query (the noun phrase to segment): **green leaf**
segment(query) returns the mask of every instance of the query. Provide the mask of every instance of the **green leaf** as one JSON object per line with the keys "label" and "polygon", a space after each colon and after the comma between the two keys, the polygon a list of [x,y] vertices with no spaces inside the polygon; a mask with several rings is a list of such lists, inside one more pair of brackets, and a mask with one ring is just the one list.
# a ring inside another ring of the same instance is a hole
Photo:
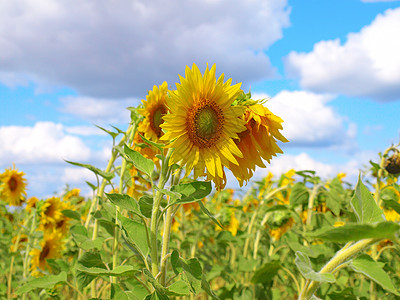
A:
{"label": "green leaf", "polygon": [[220,299],[212,290],[208,281],[207,280],[205,275],[203,273],[202,278],[201,286],[202,288],[213,300],[220,300]]}
{"label": "green leaf", "polygon": [[171,253],[171,263],[174,271],[176,275],[177,275],[183,272],[188,283],[189,283],[190,289],[194,294],[198,294],[201,288],[202,282],[202,268],[197,258],[193,258],[186,260],[179,257],[179,253],[175,250]]}
{"label": "green leaf", "polygon": [[87,274],[95,276],[113,276],[117,277],[126,276],[134,276],[136,272],[140,271],[132,266],[125,266],[127,265],[118,266],[112,270],[108,270],[103,268],[95,267],[91,267],[89,268],[82,265],[78,265],[76,269]]}
{"label": "green leaf", "polygon": [[293,207],[302,204],[308,203],[309,193],[309,192],[306,186],[301,182],[296,182],[292,188],[289,198],[290,205]]}
{"label": "green leaf", "polygon": [[387,207],[392,209],[396,211],[399,215],[400,213],[400,203],[394,200],[383,200],[383,201]]}
{"label": "green leaf", "polygon": [[83,164],[69,161],[65,160],[68,163],[77,166],[83,167],[90,170],[91,171],[105,179],[105,180],[110,181],[114,176],[114,174],[110,172],[106,172],[99,169],[91,165],[87,164]]}
{"label": "green leaf", "polygon": [[77,211],[69,210],[62,210],[63,215],[69,218],[74,219],[80,221],[81,221],[81,216]]}
{"label": "green leaf", "polygon": [[277,261],[272,261],[274,262],[270,262],[266,263],[256,270],[251,280],[252,283],[256,284],[258,283],[265,284],[272,281],[275,275],[276,276],[278,272],[281,267],[281,264]]}
{"label": "green leaf", "polygon": [[390,222],[383,222],[375,224],[346,224],[342,226],[334,228],[330,227],[306,234],[311,237],[316,238],[327,240],[334,242],[342,242],[357,241],[363,239],[369,238],[382,239],[392,239],[395,237],[395,233],[400,230],[400,225],[396,223]]}
{"label": "green leaf", "polygon": [[176,185],[171,187],[171,191],[176,192],[182,195],[181,198],[176,201],[176,203],[180,203],[181,204],[185,203],[189,203],[202,199],[211,193],[212,188],[211,184],[212,183],[208,181],[204,182],[200,181],[195,181],[193,182]]}
{"label": "green leaf", "polygon": [[297,251],[295,255],[296,255],[295,263],[301,273],[304,277],[304,278],[309,279],[313,281],[324,282],[335,282],[335,279],[332,273],[324,273],[322,274],[314,271],[312,267],[311,262],[308,256],[303,253],[299,251]]}
{"label": "green leaf", "polygon": [[159,144],[151,141],[145,138],[144,135],[143,135],[139,133],[140,136],[142,140],[146,142],[146,143],[155,147],[159,150],[160,150],[161,153],[163,153],[163,149],[164,145],[163,144]]}
{"label": "green leaf", "polygon": [[145,225],[132,220],[121,215],[120,214],[119,218],[121,222],[122,226],[125,231],[129,241],[134,244],[144,257],[148,257],[147,256],[149,252],[149,246],[147,241],[147,237]]}
{"label": "green leaf", "polygon": [[350,265],[354,271],[362,274],[366,276],[377,283],[383,288],[392,293],[399,296],[399,294],[393,284],[388,274],[383,270],[382,265],[384,264],[374,261],[368,254],[363,254],[358,257],[352,261]]}
{"label": "green leaf", "polygon": [[173,283],[169,286],[168,287],[167,295],[174,296],[182,296],[189,295],[190,293],[190,291],[188,283],[182,280],[180,280]]}
{"label": "green leaf", "polygon": [[150,178],[155,166],[153,161],[144,157],[143,155],[136,151],[130,148],[126,145],[124,145],[124,154],[126,155],[128,160],[132,162],[135,167],[142,172],[146,174],[147,174]]}
{"label": "green leaf", "polygon": [[204,213],[217,225],[222,229],[224,229],[222,225],[208,210],[201,201],[198,201],[199,204],[201,209],[203,212]]}
{"label": "green leaf", "polygon": [[139,204],[140,210],[143,216],[148,217],[146,218],[151,218],[153,203],[153,198],[147,195],[143,195],[139,200]]}
{"label": "green leaf", "polygon": [[119,134],[120,133],[116,133],[103,128],[104,127],[101,127],[97,125],[95,125],[96,127],[109,134],[114,140]]}
{"label": "green leaf", "polygon": [[88,234],[87,230],[84,226],[80,224],[76,224],[76,225],[71,226],[70,231],[74,239],[78,244],[83,242],[87,240],[88,238]]}
{"label": "green leaf", "polygon": [[330,188],[327,193],[326,202],[327,207],[332,210],[332,211],[337,217],[340,213],[341,205],[342,198],[345,192],[341,184],[340,180],[336,177],[330,182]]}
{"label": "green leaf", "polygon": [[353,197],[351,200],[351,205],[357,218],[359,223],[374,223],[379,222],[385,220],[383,211],[378,207],[370,192],[366,186],[362,182],[360,176],[359,177],[355,190]]}
{"label": "green leaf", "polygon": [[26,293],[34,289],[38,288],[43,289],[52,288],[57,284],[62,283],[66,283],[67,281],[67,273],[65,272],[61,272],[60,274],[56,275],[48,275],[43,277],[35,278],[25,283],[21,287],[17,289],[16,294],[19,295]]}
{"label": "green leaf", "polygon": [[81,258],[82,259],[79,259],[77,263],[77,267],[80,266],[82,266],[86,268],[93,268],[91,267],[101,268],[105,270],[106,270],[106,267],[101,258],[100,253],[96,252],[85,252]]}
{"label": "green leaf", "polygon": [[137,201],[133,198],[126,194],[118,194],[112,193],[114,194],[109,194],[105,193],[105,194],[110,201],[117,206],[118,206],[122,209],[125,209],[138,215],[141,215]]}

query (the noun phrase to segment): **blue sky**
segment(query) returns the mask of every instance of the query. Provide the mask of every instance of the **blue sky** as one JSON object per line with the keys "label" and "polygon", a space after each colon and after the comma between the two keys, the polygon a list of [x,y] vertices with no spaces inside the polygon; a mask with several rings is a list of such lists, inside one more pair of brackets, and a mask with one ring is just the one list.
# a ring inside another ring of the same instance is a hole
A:
{"label": "blue sky", "polygon": [[[338,172],[346,172],[350,181],[355,180],[360,169],[376,158],[378,153],[400,139],[400,2],[371,0],[309,1],[264,0],[246,1],[219,0],[197,1],[120,1],[116,4],[108,1],[67,1],[45,0],[36,3],[19,0],[12,1],[0,0],[0,105],[0,171],[14,164],[28,175],[28,196],[44,197],[62,191],[66,184],[86,190],[84,180],[94,181],[90,172],[66,164],[63,159],[104,167],[110,154],[111,140],[93,124],[111,129],[110,124],[125,129],[130,118],[126,107],[137,105],[151,87],[166,80],[172,89],[186,66],[195,62],[203,71],[207,62],[217,66],[217,73],[223,73],[234,82],[242,82],[246,92],[250,87],[254,98],[272,98],[266,103],[270,110],[285,119],[283,133],[291,142],[281,146],[285,153],[276,158],[268,168],[257,170],[255,178],[265,176],[269,170],[276,174],[292,169],[314,169],[323,177],[335,176]],[[228,185],[235,186],[235,180],[230,178]]]}

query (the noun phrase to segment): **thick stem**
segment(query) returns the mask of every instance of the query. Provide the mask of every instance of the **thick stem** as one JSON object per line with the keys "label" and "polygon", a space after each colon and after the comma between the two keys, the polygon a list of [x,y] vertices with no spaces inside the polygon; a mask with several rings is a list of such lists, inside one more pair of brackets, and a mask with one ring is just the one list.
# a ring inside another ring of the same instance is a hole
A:
{"label": "thick stem", "polygon": [[311,224],[313,208],[314,204],[314,201],[317,194],[317,192],[321,185],[317,184],[315,185],[314,185],[313,189],[309,198],[308,204],[307,215],[307,219],[306,223],[307,225]]}
{"label": "thick stem", "polygon": [[164,220],[163,237],[162,241],[161,258],[161,283],[164,287],[166,285],[167,273],[167,256],[169,249],[169,244],[171,228],[173,216],[173,207],[171,206],[166,210],[166,215]]}

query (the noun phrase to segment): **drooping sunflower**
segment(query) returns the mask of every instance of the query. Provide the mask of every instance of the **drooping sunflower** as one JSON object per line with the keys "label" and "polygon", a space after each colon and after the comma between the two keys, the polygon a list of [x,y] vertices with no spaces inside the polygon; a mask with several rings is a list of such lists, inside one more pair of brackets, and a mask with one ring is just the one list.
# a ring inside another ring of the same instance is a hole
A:
{"label": "drooping sunflower", "polygon": [[31,213],[32,209],[32,208],[36,208],[36,206],[39,201],[39,199],[37,197],[33,196],[28,199],[27,204],[25,208],[28,213]]}
{"label": "drooping sunflower", "polygon": [[284,121],[279,117],[275,115],[262,104],[257,103],[246,107],[246,110],[242,117],[246,124],[246,129],[239,133],[239,140],[235,141],[238,147],[243,154],[243,158],[237,157],[236,158],[239,164],[230,164],[229,168],[238,180],[241,186],[251,178],[256,167],[257,166],[264,168],[265,166],[263,159],[269,163],[273,156],[283,152],[277,144],[277,140],[284,142],[288,142],[288,140],[278,131],[282,129],[281,123]]}
{"label": "drooping sunflower", "polygon": [[61,233],[57,232],[52,232],[54,233],[44,235],[42,242],[40,243],[41,249],[34,249],[29,253],[32,257],[30,270],[32,271],[34,275],[39,275],[40,273],[39,269],[43,271],[47,269],[50,270],[50,266],[48,264],[46,260],[48,259],[61,257],[61,252],[63,248],[63,245]]}
{"label": "drooping sunflower", "polygon": [[21,206],[24,201],[26,194],[27,196],[26,189],[26,179],[22,176],[26,175],[22,172],[19,172],[13,165],[13,168],[6,169],[4,173],[0,174],[0,197],[4,199],[11,206]]}
{"label": "drooping sunflower", "polygon": [[161,129],[160,125],[164,122],[162,118],[168,111],[166,104],[166,100],[168,88],[167,82],[164,81],[158,88],[155,84],[152,91],[151,89],[146,97],[146,100],[141,100],[145,108],[141,109],[137,111],[145,117],[143,121],[139,125],[138,130],[144,133],[145,138],[153,141],[157,142],[163,133]]}
{"label": "drooping sunflower", "polygon": [[244,121],[238,118],[243,114],[243,107],[231,106],[241,92],[240,84],[231,85],[232,80],[230,79],[224,83],[224,73],[216,80],[215,74],[216,68],[214,64],[210,70],[207,66],[203,76],[194,63],[191,69],[186,66],[185,77],[180,76],[180,84],[176,84],[177,90],[170,92],[170,96],[166,100],[170,113],[164,116],[164,123],[160,126],[167,131],[161,139],[171,143],[167,146],[174,149],[169,162],[170,165],[180,162],[186,169],[186,177],[193,169],[195,178],[206,175],[208,179],[214,181],[217,189],[224,188],[226,181],[224,166],[238,164],[236,157],[244,157],[233,140],[238,138],[238,133],[245,130]]}

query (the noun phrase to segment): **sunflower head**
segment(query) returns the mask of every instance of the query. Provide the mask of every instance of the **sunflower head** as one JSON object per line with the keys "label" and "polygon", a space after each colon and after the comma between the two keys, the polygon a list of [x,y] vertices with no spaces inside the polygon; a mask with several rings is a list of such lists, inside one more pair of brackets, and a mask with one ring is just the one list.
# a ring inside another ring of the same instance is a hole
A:
{"label": "sunflower head", "polygon": [[46,200],[40,208],[40,221],[39,230],[45,231],[45,230],[49,229],[48,227],[53,225],[60,221],[63,217],[62,210],[66,209],[65,207],[58,197],[51,197]]}
{"label": "sunflower head", "polygon": [[138,130],[144,133],[145,138],[157,142],[163,133],[161,129],[160,125],[164,122],[162,117],[167,114],[168,110],[166,104],[166,100],[168,88],[167,82],[163,82],[158,88],[155,84],[153,90],[149,91],[148,95],[146,96],[146,100],[142,100],[144,108],[138,110],[138,112],[144,116],[144,120],[139,124]]}
{"label": "sunflower head", "polygon": [[33,196],[28,199],[27,204],[25,208],[28,213],[31,213],[32,209],[35,208],[36,208],[36,206],[39,201],[39,199],[38,198]]}
{"label": "sunflower head", "polygon": [[217,189],[224,188],[226,181],[224,167],[229,165],[238,163],[235,157],[243,157],[233,139],[238,139],[238,133],[244,130],[244,121],[238,118],[243,114],[243,107],[231,106],[241,92],[239,84],[231,85],[232,80],[230,79],[224,83],[224,77],[223,73],[216,81],[214,64],[211,69],[207,67],[203,75],[194,63],[192,68],[186,67],[185,78],[180,76],[180,84],[176,84],[177,90],[170,92],[166,102],[170,113],[164,116],[164,123],[160,126],[167,131],[161,139],[171,143],[166,147],[174,149],[169,162],[170,165],[180,162],[181,166],[186,168],[186,177],[193,171],[195,179],[200,176],[206,176],[216,184]]}
{"label": "sunflower head", "polygon": [[61,234],[57,232],[54,232],[50,234],[45,234],[41,243],[40,242],[41,249],[34,249],[29,253],[32,257],[31,263],[31,267],[30,269],[33,273],[38,274],[40,273],[38,269],[43,271],[47,269],[51,271],[51,269],[47,262],[47,259],[56,258],[61,257],[61,253],[63,246],[62,238]]}
{"label": "sunflower head", "polygon": [[288,140],[278,131],[282,129],[282,124],[283,120],[271,112],[260,103],[253,104],[248,106],[247,106],[242,118],[246,123],[246,129],[239,133],[239,139],[235,141],[238,147],[243,154],[243,158],[237,157],[239,164],[230,164],[229,168],[238,180],[241,186],[253,176],[256,166],[265,167],[263,160],[267,161],[269,163],[273,156],[275,156],[279,153],[283,153],[277,144],[277,140],[284,142],[288,142]]}
{"label": "sunflower head", "polygon": [[385,161],[384,166],[387,172],[394,175],[399,175],[400,173],[400,152],[397,152],[387,159]]}
{"label": "sunflower head", "polygon": [[21,206],[24,201],[26,194],[27,196],[26,189],[26,180],[24,177],[25,174],[23,172],[19,172],[13,165],[13,168],[6,169],[4,173],[0,174],[0,197],[6,201],[10,206]]}

